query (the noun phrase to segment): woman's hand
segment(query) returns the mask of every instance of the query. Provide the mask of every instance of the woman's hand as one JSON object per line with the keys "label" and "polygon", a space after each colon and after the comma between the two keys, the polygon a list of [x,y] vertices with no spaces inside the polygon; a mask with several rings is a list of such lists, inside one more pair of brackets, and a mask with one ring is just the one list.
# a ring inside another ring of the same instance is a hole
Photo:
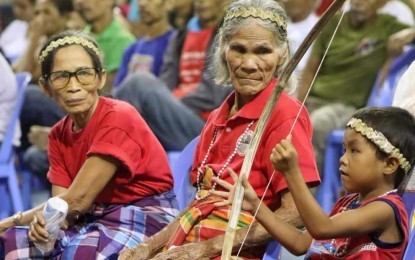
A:
{"label": "woman's hand", "polygon": [[[242,209],[248,211],[252,213],[256,210],[260,202],[260,201],[255,191],[248,181],[244,174],[241,179],[244,190],[244,200],[242,205]],[[211,194],[219,196],[225,199],[227,201],[215,203],[215,206],[231,205],[232,203],[235,191],[235,184],[231,184],[227,182],[216,177],[211,178],[221,186],[228,191],[218,191],[214,190]],[[240,180],[237,175],[232,169],[228,168],[228,171],[235,183]]]}
{"label": "woman's hand", "polygon": [[285,139],[284,139],[278,144],[273,148],[271,156],[271,161],[275,170],[279,171],[285,176],[295,171],[299,171],[298,159],[297,152],[291,142],[291,134]]}
{"label": "woman's hand", "polygon": [[143,260],[150,259],[153,254],[154,254],[151,246],[150,245],[151,242],[142,242],[142,243],[135,247],[136,248],[126,249],[122,250],[118,258],[118,260]]}
{"label": "woman's hand", "polygon": [[46,224],[42,211],[39,211],[35,213],[35,214],[32,221],[29,225],[29,232],[28,236],[30,241],[35,242],[41,243],[48,242],[49,233],[45,230],[45,224]]}

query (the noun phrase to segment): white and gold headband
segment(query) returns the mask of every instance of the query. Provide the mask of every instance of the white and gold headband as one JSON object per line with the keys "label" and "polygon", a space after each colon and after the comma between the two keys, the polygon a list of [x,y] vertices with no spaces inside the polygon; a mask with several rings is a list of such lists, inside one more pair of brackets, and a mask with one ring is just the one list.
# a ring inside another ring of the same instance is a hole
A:
{"label": "white and gold headband", "polygon": [[41,64],[49,53],[50,52],[56,48],[60,46],[75,44],[78,44],[88,48],[95,52],[99,57],[100,55],[98,48],[91,42],[81,37],[71,36],[67,36],[65,37],[51,42],[42,52],[40,56],[39,57],[39,63]]}
{"label": "white and gold headband", "polygon": [[386,137],[380,132],[370,127],[361,120],[362,119],[352,118],[347,124],[347,126],[352,128],[356,131],[360,133],[371,141],[381,150],[387,154],[395,157],[399,159],[400,166],[407,174],[411,167],[411,166],[407,160],[400,151],[400,150],[390,143]]}
{"label": "white and gold headband", "polygon": [[259,18],[263,20],[269,20],[272,22],[276,23],[279,28],[281,28],[285,36],[287,32],[287,23],[285,19],[279,15],[267,10],[258,9],[254,7],[238,7],[240,8],[236,8],[233,10],[229,10],[226,14],[224,21],[225,23],[230,20],[240,17],[244,18],[251,17],[255,18]]}

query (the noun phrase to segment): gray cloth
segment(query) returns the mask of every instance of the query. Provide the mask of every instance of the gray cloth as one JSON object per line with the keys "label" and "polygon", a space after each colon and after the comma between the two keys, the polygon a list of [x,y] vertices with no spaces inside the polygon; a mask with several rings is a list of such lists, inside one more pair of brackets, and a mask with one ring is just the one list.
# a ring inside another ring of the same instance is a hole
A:
{"label": "gray cloth", "polygon": [[132,105],[137,109],[158,139],[163,146],[165,150],[181,150],[195,137],[200,133],[205,122],[190,109],[172,95],[170,91],[163,82],[150,73],[144,72],[136,72],[125,79],[121,84],[114,94],[115,98],[126,101]]}
{"label": "gray cloth", "polygon": [[310,118],[313,126],[313,134],[312,141],[318,169],[321,177],[323,177],[324,167],[324,157],[329,135],[333,130],[345,128],[347,123],[351,116],[357,109],[353,106],[338,102],[331,102],[314,97],[308,97],[306,102],[307,108],[310,114]]}

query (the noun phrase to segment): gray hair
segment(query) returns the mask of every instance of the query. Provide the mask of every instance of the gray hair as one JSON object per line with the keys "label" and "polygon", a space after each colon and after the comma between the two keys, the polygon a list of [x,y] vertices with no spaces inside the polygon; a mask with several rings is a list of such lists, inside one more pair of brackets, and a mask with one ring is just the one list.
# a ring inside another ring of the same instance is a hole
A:
{"label": "gray hair", "polygon": [[[215,44],[216,47],[213,55],[211,67],[212,74],[215,75],[215,82],[220,85],[231,85],[230,73],[227,66],[227,62],[222,55],[233,35],[251,23],[253,18],[257,24],[267,29],[274,34],[275,38],[280,44],[281,48],[286,48],[288,54],[290,54],[288,42],[286,34],[277,24],[267,19],[256,18],[252,17],[236,17],[225,22],[219,30]],[[253,8],[260,10],[268,11],[281,17],[286,21],[287,20],[287,16],[283,7],[278,1],[272,0],[237,0],[230,4],[227,12],[232,12],[237,9],[242,8]],[[280,75],[286,65],[289,61],[288,57],[284,64],[275,70],[274,77]],[[295,88],[294,81],[290,80],[288,87]]]}

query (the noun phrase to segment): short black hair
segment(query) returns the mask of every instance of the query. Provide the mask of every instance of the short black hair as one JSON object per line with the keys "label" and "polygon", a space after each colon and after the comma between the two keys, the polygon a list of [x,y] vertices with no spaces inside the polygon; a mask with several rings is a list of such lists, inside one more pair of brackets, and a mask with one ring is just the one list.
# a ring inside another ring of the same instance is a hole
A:
{"label": "short black hair", "polygon": [[[415,163],[415,119],[411,113],[404,109],[397,107],[365,107],[355,112],[352,117],[360,119],[366,124],[384,135],[392,145],[399,149],[402,154],[408,161],[411,166],[411,168],[408,173],[410,173]],[[405,172],[400,166],[397,171],[397,176],[395,180],[395,188],[401,184],[405,176]],[[382,159],[386,158],[388,155],[373,144],[376,149],[376,154],[377,158]]]}

